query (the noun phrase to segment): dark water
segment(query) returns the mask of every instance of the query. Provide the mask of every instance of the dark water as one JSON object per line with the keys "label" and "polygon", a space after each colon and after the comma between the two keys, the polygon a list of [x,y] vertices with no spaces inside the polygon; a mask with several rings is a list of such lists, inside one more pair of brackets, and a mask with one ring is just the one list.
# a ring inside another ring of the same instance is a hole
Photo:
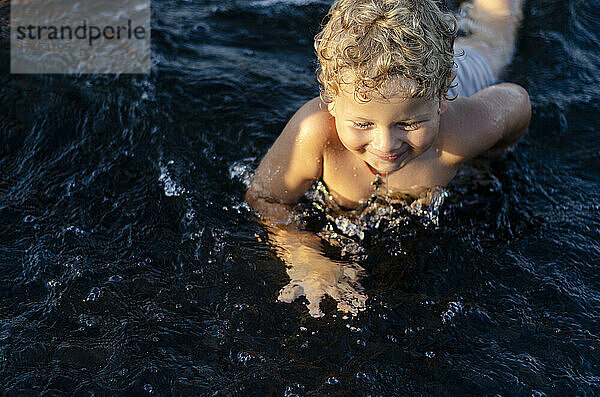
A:
{"label": "dark water", "polygon": [[[6,35],[0,53],[0,387],[3,394],[154,395],[440,395],[600,395],[600,278],[599,274],[600,146],[597,115],[600,109],[599,1],[527,1],[516,57],[505,77],[528,88],[534,109],[531,129],[516,150],[504,160],[490,164],[484,179],[465,170],[442,209],[439,228],[412,227],[373,246],[363,264],[367,309],[357,317],[343,318],[330,298],[323,303],[324,318],[312,319],[301,301],[286,305],[275,301],[280,288],[289,281],[284,266],[269,245],[254,238],[265,233],[242,204],[244,185],[228,171],[237,160],[256,165],[296,108],[317,93],[311,44],[329,2],[304,0],[202,1],[153,1],[153,73],[148,76],[10,76]],[[9,14],[6,2],[0,2],[3,19]]]}

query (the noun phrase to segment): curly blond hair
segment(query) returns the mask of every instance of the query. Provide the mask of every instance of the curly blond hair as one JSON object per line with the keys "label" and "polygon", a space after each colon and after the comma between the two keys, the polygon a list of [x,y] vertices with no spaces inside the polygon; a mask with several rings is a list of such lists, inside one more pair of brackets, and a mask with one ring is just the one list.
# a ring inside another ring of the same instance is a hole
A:
{"label": "curly blond hair", "polygon": [[403,81],[401,94],[407,97],[424,97],[430,99],[445,97],[449,85],[454,56],[453,47],[457,26],[455,18],[440,11],[434,0],[336,0],[326,16],[330,18],[322,30],[315,38],[315,48],[319,63],[317,74],[323,102],[331,103],[339,93],[342,84],[350,84],[358,101],[368,102],[375,92],[384,97],[384,85],[395,78]]}

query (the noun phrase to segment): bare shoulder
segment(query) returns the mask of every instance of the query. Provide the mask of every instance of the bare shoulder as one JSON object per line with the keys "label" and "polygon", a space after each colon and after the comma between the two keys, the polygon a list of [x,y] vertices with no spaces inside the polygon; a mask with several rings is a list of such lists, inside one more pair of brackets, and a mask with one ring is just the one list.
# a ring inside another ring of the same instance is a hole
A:
{"label": "bare shoulder", "polygon": [[322,109],[320,98],[314,98],[303,105],[290,119],[257,168],[251,187],[247,195],[255,195],[272,199],[285,203],[292,203],[297,201],[316,179],[320,178],[322,174],[323,153],[332,133],[335,133],[335,125],[332,118],[328,112]]}
{"label": "bare shoulder", "polygon": [[519,85],[508,83],[503,83],[483,89],[469,98],[459,98],[449,103],[447,112],[443,114],[440,123],[440,139],[439,148],[442,152],[445,162],[455,164],[465,161],[490,149],[500,149],[508,147],[517,142],[527,129],[531,116],[531,107],[527,91]]}
{"label": "bare shoulder", "polygon": [[305,172],[315,178],[321,177],[321,167],[324,153],[328,144],[336,133],[334,119],[326,109],[326,105],[317,97],[310,100],[300,107],[287,124],[279,137],[269,152],[276,151],[280,151],[287,156],[290,151],[290,160],[299,160]]}
{"label": "bare shoulder", "polygon": [[312,143],[322,149],[323,143],[330,139],[330,134],[335,132],[335,123],[333,118],[326,109],[326,105],[317,97],[310,100],[301,107],[290,120],[286,126],[282,134],[287,133],[297,135],[302,138],[306,138],[311,141],[306,143]]}

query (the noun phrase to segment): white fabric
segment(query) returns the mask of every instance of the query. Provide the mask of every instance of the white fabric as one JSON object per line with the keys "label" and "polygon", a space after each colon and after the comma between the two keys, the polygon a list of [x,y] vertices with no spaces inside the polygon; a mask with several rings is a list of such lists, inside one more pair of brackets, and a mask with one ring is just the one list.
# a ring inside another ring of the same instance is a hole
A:
{"label": "white fabric", "polygon": [[454,46],[455,55],[455,61],[456,65],[453,70],[457,73],[457,76],[448,92],[448,97],[451,98],[457,95],[465,97],[469,97],[486,87],[495,84],[496,80],[486,59],[481,53],[472,47],[464,46]]}

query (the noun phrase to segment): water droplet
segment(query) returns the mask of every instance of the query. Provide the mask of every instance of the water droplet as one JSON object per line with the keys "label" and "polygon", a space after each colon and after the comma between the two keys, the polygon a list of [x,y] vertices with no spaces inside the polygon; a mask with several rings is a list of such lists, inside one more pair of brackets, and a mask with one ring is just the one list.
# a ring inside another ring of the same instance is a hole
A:
{"label": "water droplet", "polygon": [[429,358],[431,358],[435,357],[435,353],[433,351],[429,351],[425,353],[425,356]]}
{"label": "water droplet", "polygon": [[119,275],[115,275],[111,276],[108,280],[108,281],[113,282],[118,282],[122,281],[122,277]]}
{"label": "water droplet", "polygon": [[153,388],[151,384],[146,384],[143,386],[144,390],[145,391],[149,393],[149,394],[153,394],[154,392]]}
{"label": "water droplet", "polygon": [[186,189],[182,187],[177,185],[177,184],[172,178],[169,172],[169,167],[175,162],[171,159],[167,164],[167,166],[161,165],[160,168],[161,173],[158,180],[163,186],[164,192],[166,196],[180,196],[185,193],[187,193]]}
{"label": "water droplet", "polygon": [[340,384],[340,382],[337,378],[333,377],[329,377],[325,382],[326,384],[331,385],[336,385]]}
{"label": "water droplet", "polygon": [[85,302],[90,301],[95,301],[99,298],[101,294],[101,290],[97,287],[93,287],[90,291],[88,295],[84,300]]}
{"label": "water droplet", "polygon": [[448,305],[448,309],[444,312],[443,312],[441,316],[442,320],[442,323],[445,324],[451,321],[456,314],[460,313],[463,308],[463,304],[459,301],[455,302],[450,302]]}
{"label": "water droplet", "polygon": [[284,396],[287,397],[299,397],[299,395],[294,393],[291,389],[291,387],[287,387],[284,393]]}
{"label": "water droplet", "polygon": [[196,214],[194,210],[192,209],[190,209],[185,215],[185,217],[188,221],[193,219],[194,218]]}
{"label": "water droplet", "polygon": [[51,280],[47,282],[47,286],[50,288],[53,288],[61,285],[61,283],[59,281],[55,280]]}
{"label": "water droplet", "polygon": [[300,384],[296,383],[287,387],[284,393],[284,397],[297,397],[300,395],[295,393],[300,393],[304,390],[305,386]]}
{"label": "water droplet", "polygon": [[239,352],[237,356],[238,362],[245,364],[250,360],[253,358],[251,354],[246,352]]}

